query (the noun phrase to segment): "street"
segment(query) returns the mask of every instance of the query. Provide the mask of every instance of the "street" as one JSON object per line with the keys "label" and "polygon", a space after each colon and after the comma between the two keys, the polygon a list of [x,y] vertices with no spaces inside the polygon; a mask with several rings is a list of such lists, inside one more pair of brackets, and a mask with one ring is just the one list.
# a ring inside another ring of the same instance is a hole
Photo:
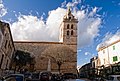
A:
{"label": "street", "polygon": [[87,79],[67,79],[69,80],[64,80],[67,81],[91,81]]}
{"label": "street", "polygon": [[[66,79],[68,80],[64,80],[67,81],[91,81],[87,79]],[[35,81],[40,81],[38,80],[32,80]]]}

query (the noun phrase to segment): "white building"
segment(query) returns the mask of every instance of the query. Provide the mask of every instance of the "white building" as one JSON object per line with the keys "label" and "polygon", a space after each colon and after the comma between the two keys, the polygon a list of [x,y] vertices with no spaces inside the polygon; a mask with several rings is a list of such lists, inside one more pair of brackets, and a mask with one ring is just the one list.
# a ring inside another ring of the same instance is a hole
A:
{"label": "white building", "polygon": [[101,65],[107,66],[120,62],[120,40],[119,40],[117,41],[116,41],[111,44],[107,46],[100,47],[98,50],[98,58],[100,61],[100,65],[98,66],[103,66]]}

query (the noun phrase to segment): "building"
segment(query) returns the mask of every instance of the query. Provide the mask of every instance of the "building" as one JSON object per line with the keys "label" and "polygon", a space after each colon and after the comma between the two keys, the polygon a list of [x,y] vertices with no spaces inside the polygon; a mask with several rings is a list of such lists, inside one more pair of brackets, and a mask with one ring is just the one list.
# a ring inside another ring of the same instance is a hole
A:
{"label": "building", "polygon": [[[38,71],[45,71],[47,70],[53,72],[58,72],[58,70],[59,68],[61,73],[69,72],[76,73],[77,71],[77,25],[78,21],[77,20],[72,14],[70,9],[69,8],[66,14],[63,19],[63,21],[60,26],[60,33],[59,38],[60,42],[47,42],[31,41],[14,41],[14,43],[16,50],[26,51],[32,54],[35,58],[35,62],[36,62],[34,66],[34,69]],[[59,66],[60,63],[60,68]]]}
{"label": "building", "polygon": [[100,65],[100,74],[103,74],[101,75],[106,76],[110,74],[120,74],[120,53],[119,55],[120,49],[119,51],[120,45],[120,40],[118,40],[106,46],[104,46],[98,49],[98,57],[100,62],[99,67]]}
{"label": "building", "polygon": [[11,59],[12,61],[12,56],[15,50],[13,41],[11,33],[9,24],[4,22],[1,22],[0,20],[0,71],[7,70],[5,69],[10,69]]}
{"label": "building", "polygon": [[120,53],[119,47],[120,49],[120,40],[119,40],[117,41],[116,41],[107,46],[104,46],[98,49],[98,57],[100,60],[100,65],[98,66],[104,66],[102,65],[106,66],[106,67],[116,63],[120,62],[120,55],[119,51]]}
{"label": "building", "polygon": [[93,71],[95,76],[96,76],[100,75],[100,71],[101,67],[98,65],[100,65],[100,61],[98,57],[99,56],[96,56],[92,58],[91,57],[90,61],[92,73]]}
{"label": "building", "polygon": [[79,77],[82,78],[90,78],[93,74],[91,72],[91,63],[86,63],[86,64],[82,66],[79,70]]}
{"label": "building", "polygon": [[97,56],[94,57],[90,59],[91,67],[93,68],[97,68],[99,65],[99,61]]}
{"label": "building", "polygon": [[96,56],[90,59],[90,63],[84,65],[79,69],[80,71],[80,76],[82,77],[93,78],[101,76],[101,77],[105,77],[111,74],[120,74],[120,53],[119,55],[120,51],[119,49],[120,47],[120,40],[116,41],[106,46],[100,47],[98,50],[98,56]]}

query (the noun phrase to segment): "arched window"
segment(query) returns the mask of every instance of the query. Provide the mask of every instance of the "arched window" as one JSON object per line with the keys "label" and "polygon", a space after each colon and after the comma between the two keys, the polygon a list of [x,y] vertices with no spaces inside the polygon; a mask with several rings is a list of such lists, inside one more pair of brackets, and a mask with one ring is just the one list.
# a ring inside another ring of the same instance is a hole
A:
{"label": "arched window", "polygon": [[67,26],[67,29],[69,29],[69,23]]}
{"label": "arched window", "polygon": [[71,32],[71,35],[73,35],[73,29]]}
{"label": "arched window", "polygon": [[67,32],[67,35],[69,35],[69,29]]}
{"label": "arched window", "polygon": [[73,29],[73,23],[71,26],[71,29]]}

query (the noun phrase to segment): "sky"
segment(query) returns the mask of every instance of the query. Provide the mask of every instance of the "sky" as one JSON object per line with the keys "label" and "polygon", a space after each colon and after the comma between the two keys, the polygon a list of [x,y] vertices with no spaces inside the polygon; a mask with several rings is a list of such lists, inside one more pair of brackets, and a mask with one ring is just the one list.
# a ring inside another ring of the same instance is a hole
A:
{"label": "sky", "polygon": [[70,6],[72,13],[78,20],[78,30],[77,32],[78,36],[77,55],[77,63],[78,67],[80,67],[85,64],[90,62],[90,59],[95,56],[97,56],[97,49],[101,47],[103,45],[108,45],[115,41],[120,40],[120,0],[33,0],[6,0],[0,0],[0,20],[9,23],[14,41],[21,41],[19,40],[26,41],[50,41],[54,41],[56,42],[60,40],[58,39],[59,33],[59,27],[64,15],[66,14],[67,8],[69,6]]}

